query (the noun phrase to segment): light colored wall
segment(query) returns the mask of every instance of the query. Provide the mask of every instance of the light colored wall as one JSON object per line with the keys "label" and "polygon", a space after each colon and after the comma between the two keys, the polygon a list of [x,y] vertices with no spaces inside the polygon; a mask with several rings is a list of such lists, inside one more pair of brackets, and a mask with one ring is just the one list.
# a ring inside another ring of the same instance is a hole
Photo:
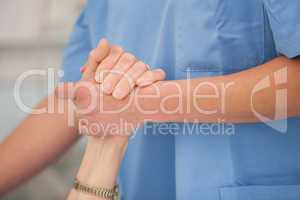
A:
{"label": "light colored wall", "polygon": [[[0,141],[4,139],[9,132],[23,119],[26,114],[20,111],[15,103],[13,95],[13,89],[16,78],[24,71],[32,69],[44,69],[51,67],[60,68],[62,61],[62,54],[64,45],[67,41],[74,22],[85,2],[81,0],[14,0],[12,1],[2,1],[0,8],[0,65],[1,69],[0,74],[0,104],[2,108],[0,115]],[[64,199],[66,194],[71,186],[71,182],[79,165],[83,148],[84,140],[70,150],[67,154],[36,177],[3,199],[10,199],[8,200],[25,199],[42,200]],[[28,105],[35,105],[46,93],[46,80],[39,78],[34,78],[25,82],[22,96]]]}

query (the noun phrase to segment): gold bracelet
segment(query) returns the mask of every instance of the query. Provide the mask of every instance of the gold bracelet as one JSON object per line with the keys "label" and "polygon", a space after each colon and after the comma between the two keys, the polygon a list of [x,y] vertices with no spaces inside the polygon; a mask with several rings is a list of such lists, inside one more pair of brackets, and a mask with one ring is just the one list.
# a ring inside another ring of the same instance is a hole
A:
{"label": "gold bracelet", "polygon": [[83,184],[77,179],[75,179],[74,184],[74,189],[79,192],[85,193],[90,195],[111,200],[118,200],[119,198],[119,191],[118,186],[113,187],[115,188],[110,189],[99,187],[92,187],[88,185],[84,184]]}

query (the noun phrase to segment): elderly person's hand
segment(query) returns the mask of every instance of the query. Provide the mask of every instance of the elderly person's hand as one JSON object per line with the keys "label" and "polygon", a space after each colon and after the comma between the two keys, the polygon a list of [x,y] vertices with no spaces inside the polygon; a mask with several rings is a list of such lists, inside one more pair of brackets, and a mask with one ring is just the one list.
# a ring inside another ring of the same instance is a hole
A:
{"label": "elderly person's hand", "polygon": [[88,61],[81,70],[82,72],[82,80],[75,84],[64,88],[65,93],[72,94],[73,100],[76,106],[77,117],[79,120],[79,129],[81,133],[100,136],[121,134],[129,136],[139,124],[143,122],[135,105],[132,100],[133,95],[130,95],[135,87],[144,87],[152,84],[165,78],[165,73],[162,69],[151,70],[143,62],[138,60],[135,56],[123,51],[122,47],[114,46],[110,46],[107,40],[103,39],[99,43],[97,47],[91,51]]}
{"label": "elderly person's hand", "polygon": [[[79,171],[76,178],[77,187],[72,190],[68,198],[70,200],[76,199],[97,200],[112,199],[104,195],[95,196],[95,192],[88,192],[79,189],[78,184],[93,187],[97,187],[104,191],[111,190],[116,186],[116,179],[128,142],[128,137],[133,131],[140,121],[132,109],[121,111],[124,106],[128,103],[128,96],[136,86],[142,87],[164,79],[165,75],[162,70],[158,70],[150,71],[146,64],[136,59],[133,55],[123,52],[122,48],[115,46],[109,47],[107,40],[101,40],[98,46],[91,53],[88,61],[82,69],[82,80],[71,87],[65,87],[65,92],[74,89],[72,98],[76,106],[79,123],[83,120],[86,124],[80,131],[84,133],[94,135],[88,137],[88,142],[83,160]],[[94,108],[84,114],[79,112],[78,109],[85,109],[91,105],[94,99],[96,99]],[[100,104],[104,106],[105,110],[118,111],[114,114],[109,114],[99,111]],[[131,127],[123,127],[118,120],[123,119],[128,123],[135,124]],[[95,127],[96,124],[105,128],[92,133],[93,129],[89,126]],[[112,129],[114,129],[115,133],[111,133]],[[101,135],[106,137],[96,137]]]}

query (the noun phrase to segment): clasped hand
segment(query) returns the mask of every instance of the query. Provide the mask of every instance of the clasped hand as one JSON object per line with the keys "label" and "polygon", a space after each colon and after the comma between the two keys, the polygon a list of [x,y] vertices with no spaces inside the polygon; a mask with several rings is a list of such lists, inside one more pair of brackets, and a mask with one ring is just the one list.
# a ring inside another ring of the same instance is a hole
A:
{"label": "clasped hand", "polygon": [[140,113],[134,105],[134,93],[137,88],[148,86],[158,81],[164,80],[166,73],[161,69],[150,70],[149,66],[136,58],[134,55],[124,51],[121,47],[109,44],[106,39],[102,39],[96,48],[92,50],[86,63],[81,69],[82,74],[82,78],[79,82],[66,84],[58,88],[58,90],[63,90],[75,105],[76,115],[78,122],[79,132],[82,134],[94,135],[98,136],[115,135],[130,136],[134,130],[143,122]]}

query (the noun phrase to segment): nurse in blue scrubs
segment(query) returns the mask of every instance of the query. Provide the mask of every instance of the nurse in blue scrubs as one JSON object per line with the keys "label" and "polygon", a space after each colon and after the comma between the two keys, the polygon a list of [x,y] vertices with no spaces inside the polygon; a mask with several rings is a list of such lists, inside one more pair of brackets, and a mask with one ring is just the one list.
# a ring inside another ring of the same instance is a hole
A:
{"label": "nurse in blue scrubs", "polygon": [[[300,200],[300,120],[298,111],[300,102],[295,92],[300,84],[293,75],[299,74],[300,36],[300,0],[283,1],[279,0],[253,0],[249,1],[233,0],[130,0],[101,0],[89,0],[77,22],[66,50],[64,59],[65,81],[78,81],[80,77],[79,69],[84,63],[89,53],[97,44],[100,38],[108,38],[110,42],[119,45],[150,65],[164,67],[169,81],[190,78],[201,81],[205,76],[214,82],[219,77],[239,81],[240,95],[232,95],[232,103],[241,104],[249,99],[244,99],[249,84],[255,81],[261,85],[254,87],[257,92],[270,88],[274,93],[267,93],[270,99],[279,100],[279,104],[274,103],[275,109],[279,109],[278,113],[284,115],[283,108],[285,90],[276,90],[275,84],[287,84],[287,115],[291,118],[268,122],[269,117],[253,108],[254,112],[249,113],[247,109],[238,111],[224,121],[218,121],[216,116],[203,121],[211,123],[186,123],[176,118],[173,123],[147,123],[144,127],[139,129],[131,141],[120,174],[119,180],[123,200],[199,200]],[[171,134],[159,134],[161,124],[176,127]],[[270,102],[259,102],[261,109],[274,105]],[[229,109],[236,106],[229,103]]]}

